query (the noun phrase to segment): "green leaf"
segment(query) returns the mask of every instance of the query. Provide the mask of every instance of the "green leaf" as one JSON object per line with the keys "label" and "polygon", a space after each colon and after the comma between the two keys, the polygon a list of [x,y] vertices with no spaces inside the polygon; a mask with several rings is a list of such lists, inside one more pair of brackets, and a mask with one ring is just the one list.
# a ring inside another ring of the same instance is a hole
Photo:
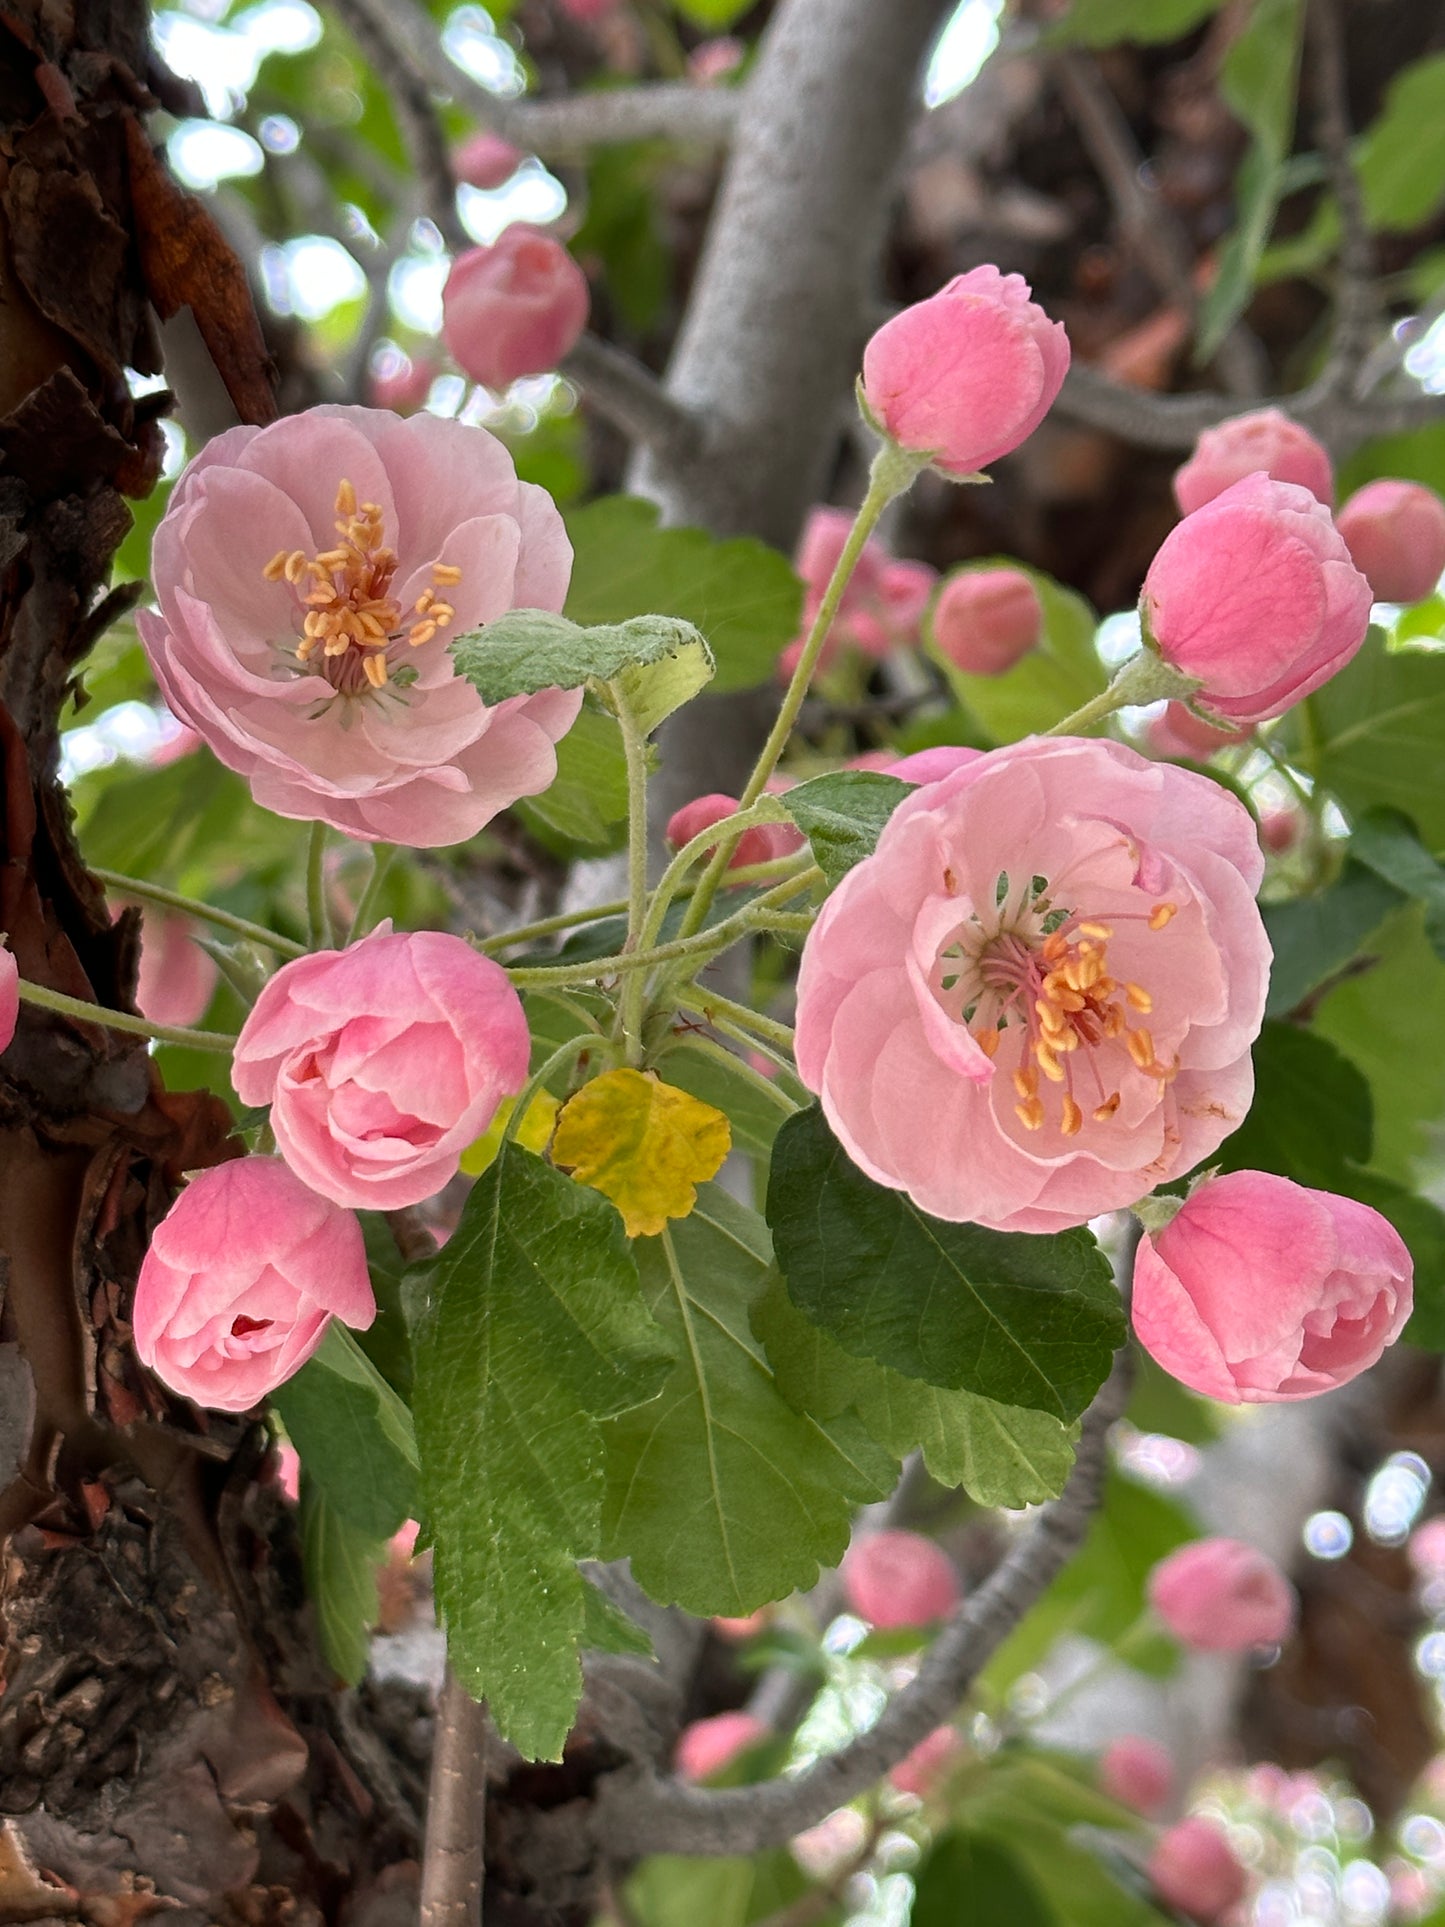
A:
{"label": "green leaf", "polygon": [[470,681],[488,705],[548,688],[603,687],[615,685],[614,698],[626,706],[642,735],[650,735],[665,717],[704,687],[713,674],[712,652],[691,623],[675,617],[643,615],[619,623],[583,627],[554,612],[517,608],[454,640],[449,649],[458,673]]}
{"label": "green leaf", "polygon": [[775,680],[779,653],[799,632],[803,590],[787,558],[752,538],[718,539],[699,529],[659,529],[657,506],[637,498],[614,496],[599,499],[566,517],[575,551],[566,613],[582,625],[622,622],[647,606],[688,620],[707,637],[718,667],[711,691],[722,694]]}
{"label": "green leaf", "polygon": [[781,1280],[774,1280],[753,1310],[753,1330],[763,1342],[783,1394],[795,1407],[827,1423],[851,1407],[878,1443],[899,1460],[920,1448],[931,1476],[943,1486],[964,1488],[978,1504],[1017,1509],[1058,1496],[1074,1461],[1070,1430],[1048,1414],[996,1403],[967,1391],[942,1389],[847,1353],[794,1306]]}
{"label": "green leaf", "polygon": [[775,1142],[766,1209],[793,1303],[849,1352],[878,1360],[909,1376],[1072,1420],[1083,1411],[1108,1373],[1113,1351],[1125,1338],[1125,1321],[1107,1262],[1088,1231],[1074,1230],[1048,1236],[1009,1235],[928,1218],[903,1194],[877,1185],[851,1164],[815,1106],[786,1121]]}
{"label": "green leaf", "polygon": [[677,11],[699,27],[714,32],[729,28],[747,12],[753,0],[674,0]]}
{"label": "green leaf", "polygon": [[71,793],[77,812],[79,838],[86,862],[178,888],[234,867],[238,851],[245,851],[248,867],[256,868],[277,855],[294,853],[296,828],[254,805],[244,780],[224,767],[207,751],[199,750],[160,767],[143,768],[121,763],[79,778]]}
{"label": "green leaf", "polygon": [[[638,1927],[745,1927],[771,1918],[792,1906],[811,1888],[809,1880],[786,1849],[775,1849],[749,1857],[696,1858],[666,1855],[650,1856],[630,1875],[626,1888],[627,1919]],[[830,1927],[842,1917],[837,1907],[808,1912],[808,1927]]]}
{"label": "green leaf", "polygon": [[931,618],[925,623],[926,650],[943,672],[957,701],[993,743],[1008,743],[1049,728],[1101,692],[1108,679],[1094,644],[1099,620],[1090,603],[1046,574],[1009,557],[997,556],[968,563],[948,577],[1002,568],[1027,576],[1037,592],[1044,620],[1040,644],[999,677],[967,674],[956,668],[933,644]]}
{"label": "green leaf", "polygon": [[1283,1016],[1296,1009],[1315,990],[1354,960],[1390,913],[1402,903],[1402,893],[1373,868],[1348,860],[1338,879],[1326,889],[1310,895],[1262,907],[1263,920],[1274,952],[1266,1009],[1268,1017]]}
{"label": "green leaf", "polygon": [[1304,14],[1303,0],[1256,0],[1246,26],[1232,44],[1222,64],[1219,87],[1227,105],[1254,138],[1236,179],[1236,223],[1221,251],[1218,272],[1201,310],[1197,350],[1200,360],[1209,360],[1247,304],[1280,198],[1293,131]]}
{"label": "green leaf", "polygon": [[889,817],[915,786],[883,773],[844,770],[815,777],[788,790],[780,800],[809,840],[814,856],[832,888],[856,864],[872,854]]}
{"label": "green leaf", "polygon": [[1074,44],[1097,48],[1128,42],[1141,45],[1170,42],[1182,38],[1218,10],[1223,0],[1075,0],[1063,20],[1048,30],[1044,37],[1047,44]]}
{"label": "green leaf", "polygon": [[470,1692],[487,1699],[498,1728],[527,1758],[559,1758],[582,1686],[577,1650],[586,1624],[585,1584],[574,1561],[598,1554],[603,1451],[597,1423],[654,1396],[669,1367],[665,1345],[640,1300],[634,1265],[616,1213],[601,1197],[510,1144],[473,1188],[456,1231],[430,1267],[431,1303],[416,1336],[414,1409],[428,1522],[434,1537],[437,1596],[446,1621],[451,1662]]}
{"label": "green leaf", "polygon": [[326,1498],[314,1479],[303,1473],[300,1501],[300,1524],[307,1592],[315,1612],[323,1652],[335,1672],[349,1685],[358,1685],[367,1668],[371,1633],[380,1612],[375,1572],[385,1555],[386,1540],[363,1533]]}
{"label": "green leaf", "polygon": [[1428,849],[1445,851],[1445,652],[1411,648],[1389,651],[1379,630],[1373,630],[1353,662],[1305,701],[1307,737],[1301,760],[1315,780],[1338,796],[1354,819],[1380,804],[1405,812],[1414,820]]}
{"label": "green leaf", "polygon": [[1056,1927],[1059,1919],[1017,1857],[1007,1846],[980,1834],[956,1828],[937,1837],[914,1875],[915,1887],[909,1927],[960,1927],[963,1922],[1007,1923],[1009,1927]]}
{"label": "green leaf", "polygon": [[1423,847],[1413,821],[1401,812],[1382,808],[1366,812],[1354,826],[1350,848],[1355,858],[1400,892],[1419,901],[1423,909],[1425,935],[1437,957],[1445,959],[1445,868]]}
{"label": "green leaf", "polygon": [[624,1415],[605,1428],[607,1456],[604,1557],[631,1557],[633,1574],[653,1598],[700,1615],[739,1615],[815,1583],[820,1568],[835,1565],[847,1547],[853,1505],[886,1493],[897,1466],[844,1430],[838,1437],[788,1406],[749,1327],[749,1314],[772,1272],[767,1232],[760,1218],[713,1185],[705,1185],[692,1215],[635,1248],[649,1309],[674,1343],[677,1361],[658,1401]]}
{"label": "green leaf", "polygon": [[608,1598],[590,1579],[586,1581],[583,1592],[584,1620],[581,1644],[585,1650],[654,1658],[654,1651],[651,1639],[646,1632]]}
{"label": "green leaf", "polygon": [[294,1377],[277,1389],[273,1399],[306,1472],[335,1513],[358,1533],[382,1544],[419,1508],[419,1465],[410,1412],[345,1327],[333,1321],[320,1348]]}
{"label": "green leaf", "polygon": [[[724,1112],[732,1125],[734,1149],[766,1159],[785,1115],[781,1107],[759,1091],[740,1065],[736,1071],[712,1056],[688,1047],[688,1035],[684,1031],[657,1064],[668,1082]],[[779,1088],[795,1093],[801,1089],[789,1075],[781,1074]]]}
{"label": "green leaf", "polygon": [[1356,146],[1356,166],[1370,226],[1377,230],[1408,232],[1429,220],[1445,196],[1445,53],[1433,53],[1400,70],[1388,85],[1383,109]]}
{"label": "green leaf", "polygon": [[1368,1165],[1372,1146],[1372,1106],[1369,1087],[1358,1068],[1315,1031],[1267,1021],[1253,1050],[1257,1092],[1242,1127],[1228,1138],[1209,1162],[1230,1170],[1251,1169],[1280,1174],[1313,1188],[1340,1188],[1347,1165]]}
{"label": "green leaf", "polygon": [[587,698],[573,726],[557,745],[557,775],[546,790],[513,806],[518,815],[545,840],[561,839],[564,844],[607,848],[619,844],[628,809],[625,755],[617,720]]}

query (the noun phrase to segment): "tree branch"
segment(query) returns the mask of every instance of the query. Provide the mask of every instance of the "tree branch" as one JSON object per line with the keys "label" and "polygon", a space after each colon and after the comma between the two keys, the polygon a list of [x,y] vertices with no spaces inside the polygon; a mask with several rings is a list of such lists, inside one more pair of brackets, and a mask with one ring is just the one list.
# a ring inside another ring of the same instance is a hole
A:
{"label": "tree branch", "polygon": [[472,1700],[448,1666],[438,1704],[428,1798],[426,1840],[420,1892],[419,1927],[481,1927],[484,1872],[487,1716],[485,1707]]}
{"label": "tree branch", "polygon": [[627,437],[665,461],[680,461],[692,458],[702,443],[702,420],[667,392],[662,383],[635,357],[601,337],[585,333],[562,362],[560,371],[579,386],[588,400]]}
{"label": "tree branch", "polygon": [[1131,1373],[1126,1351],[1084,1418],[1074,1469],[1061,1497],[1045,1507],[984,1584],[965,1599],[933,1644],[914,1679],[893,1696],[874,1728],[799,1774],[737,1789],[711,1790],[641,1772],[615,1775],[598,1790],[598,1834],[611,1854],[665,1852],[689,1854],[748,1853],[783,1842],[865,1790],[949,1716],[985,1664],[1083,1543],[1102,1495],[1109,1429],[1124,1407]]}
{"label": "tree branch", "polygon": [[1311,0],[1307,18],[1317,133],[1339,211],[1341,228],[1333,335],[1325,367],[1312,387],[1322,395],[1357,391],[1356,380],[1369,354],[1371,324],[1376,313],[1375,260],[1361,185],[1353,161],[1343,29],[1336,0]]}

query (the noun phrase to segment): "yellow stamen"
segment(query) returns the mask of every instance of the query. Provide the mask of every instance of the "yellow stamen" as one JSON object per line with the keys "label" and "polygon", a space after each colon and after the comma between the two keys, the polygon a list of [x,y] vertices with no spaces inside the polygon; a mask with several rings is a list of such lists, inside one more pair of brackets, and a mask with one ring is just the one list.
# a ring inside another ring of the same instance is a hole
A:
{"label": "yellow stamen", "polygon": [[1127,982],[1124,987],[1125,995],[1130,1006],[1144,1014],[1152,1013],[1153,1001],[1149,993],[1141,986],[1133,982]]}
{"label": "yellow stamen", "polygon": [[1012,1073],[1013,1084],[1020,1098],[1026,1100],[1036,1096],[1038,1088],[1038,1075],[1035,1069],[1022,1065]]}
{"label": "yellow stamen", "polygon": [[357,499],[354,486],[349,480],[343,479],[339,485],[335,501],[335,514],[339,517],[353,517],[357,512]]}
{"label": "yellow stamen", "polygon": [[1121,1092],[1115,1091],[1100,1105],[1093,1110],[1093,1118],[1100,1123],[1108,1122],[1115,1114],[1119,1108],[1121,1101]]}
{"label": "yellow stamen", "polygon": [[1016,1114],[1026,1129],[1030,1131],[1036,1131],[1042,1128],[1045,1120],[1044,1107],[1040,1099],[1034,1098],[1015,1105]]}
{"label": "yellow stamen", "polygon": [[439,629],[436,622],[427,620],[414,624],[408,633],[407,640],[411,648],[420,647],[433,638]]}
{"label": "yellow stamen", "polygon": [[1060,1127],[1062,1134],[1070,1137],[1078,1134],[1082,1127],[1083,1118],[1080,1108],[1071,1096],[1065,1095],[1062,1100],[1062,1113]]}
{"label": "yellow stamen", "polygon": [[385,685],[388,679],[387,663],[385,657],[379,654],[371,654],[364,659],[363,670],[367,680],[373,687],[380,689]]}
{"label": "yellow stamen", "polygon": [[283,549],[276,553],[262,569],[263,579],[272,582],[282,580],[289,557],[289,552]]}
{"label": "yellow stamen", "polygon": [[1044,1042],[1040,1041],[1034,1045],[1034,1052],[1039,1068],[1050,1082],[1063,1083],[1065,1079],[1065,1070]]}
{"label": "yellow stamen", "polygon": [[1084,936],[1106,942],[1111,939],[1114,933],[1112,927],[1102,923],[1090,921],[1080,923],[1077,927],[1080,933]]}
{"label": "yellow stamen", "polygon": [[995,1056],[1000,1042],[1000,1031],[993,1027],[985,1027],[974,1033],[974,1040],[986,1056],[991,1059]]}
{"label": "yellow stamen", "polygon": [[436,563],[432,569],[433,582],[440,586],[454,586],[462,580],[462,571],[459,566]]}
{"label": "yellow stamen", "polygon": [[1177,913],[1178,906],[1172,902],[1162,901],[1151,910],[1148,919],[1148,929],[1156,932],[1163,929]]}
{"label": "yellow stamen", "polygon": [[1154,1047],[1152,1037],[1147,1030],[1140,1029],[1128,1033],[1126,1039],[1126,1047],[1131,1058],[1138,1068],[1145,1071],[1149,1070],[1154,1061]]}

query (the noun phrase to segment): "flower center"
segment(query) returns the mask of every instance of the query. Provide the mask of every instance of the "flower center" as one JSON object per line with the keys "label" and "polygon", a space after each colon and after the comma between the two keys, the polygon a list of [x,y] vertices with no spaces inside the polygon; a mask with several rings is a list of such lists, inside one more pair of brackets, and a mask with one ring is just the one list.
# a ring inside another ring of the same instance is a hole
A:
{"label": "flower center", "polygon": [[244,1314],[237,1314],[232,1322],[231,1329],[232,1336],[240,1338],[246,1337],[269,1328],[273,1321],[266,1319],[256,1319]]}
{"label": "flower center", "polygon": [[[305,613],[294,661],[311,673],[321,674],[339,694],[351,695],[384,688],[392,678],[390,652],[394,646],[422,647],[455,618],[455,608],[436,594],[439,589],[454,587],[461,579],[461,569],[439,562],[432,564],[432,585],[420,594],[405,618],[391,592],[399,558],[383,541],[383,514],[377,503],[359,503],[352,482],[342,480],[335,501],[337,545],[309,557],[303,550],[278,551],[261,571],[266,581],[288,581],[297,591]],[[414,679],[414,671],[396,676],[398,685]]]}
{"label": "flower center", "polygon": [[[1017,1116],[1028,1131],[1042,1130],[1049,1118],[1046,1085],[1060,1086],[1057,1129],[1067,1138],[1082,1131],[1086,1106],[1094,1121],[1106,1124],[1120,1107],[1123,1092],[1114,1077],[1141,1074],[1161,1088],[1177,1075],[1178,1065],[1159,1062],[1150,1031],[1136,1020],[1150,1014],[1154,1001],[1143,985],[1111,975],[1108,950],[1117,920],[1141,920],[1151,932],[1161,931],[1177,912],[1177,904],[1159,900],[1148,911],[1113,913],[1111,923],[1089,919],[1051,904],[1047,878],[1033,876],[1027,891],[1014,891],[1006,874],[999,875],[993,917],[974,911],[939,955],[944,1006],[964,1024],[990,1059],[1016,1037],[1019,1057],[1012,1071]],[[1123,1056],[1110,1053],[1110,1079],[1100,1075],[1102,1048],[1117,1041]]]}

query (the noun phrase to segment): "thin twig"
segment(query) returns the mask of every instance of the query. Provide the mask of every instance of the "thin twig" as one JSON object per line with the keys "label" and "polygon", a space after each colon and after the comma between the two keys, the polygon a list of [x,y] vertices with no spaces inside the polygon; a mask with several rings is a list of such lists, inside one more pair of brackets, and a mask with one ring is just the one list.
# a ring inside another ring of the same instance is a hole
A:
{"label": "thin twig", "polygon": [[1356,381],[1369,355],[1371,326],[1377,311],[1374,252],[1361,185],[1353,160],[1343,28],[1336,0],[1310,0],[1307,24],[1317,132],[1339,213],[1341,230],[1332,339],[1324,369],[1313,385],[1319,394],[1357,393]]}
{"label": "thin twig", "polygon": [[485,1707],[474,1702],[448,1666],[438,1704],[428,1798],[426,1841],[420,1892],[419,1927],[481,1927],[484,1866],[487,1718]]}
{"label": "thin twig", "polygon": [[590,332],[583,335],[561,364],[561,372],[575,382],[600,413],[632,441],[646,447],[665,461],[688,460],[699,448],[702,436],[701,419],[665,390],[659,378],[632,355]]}

